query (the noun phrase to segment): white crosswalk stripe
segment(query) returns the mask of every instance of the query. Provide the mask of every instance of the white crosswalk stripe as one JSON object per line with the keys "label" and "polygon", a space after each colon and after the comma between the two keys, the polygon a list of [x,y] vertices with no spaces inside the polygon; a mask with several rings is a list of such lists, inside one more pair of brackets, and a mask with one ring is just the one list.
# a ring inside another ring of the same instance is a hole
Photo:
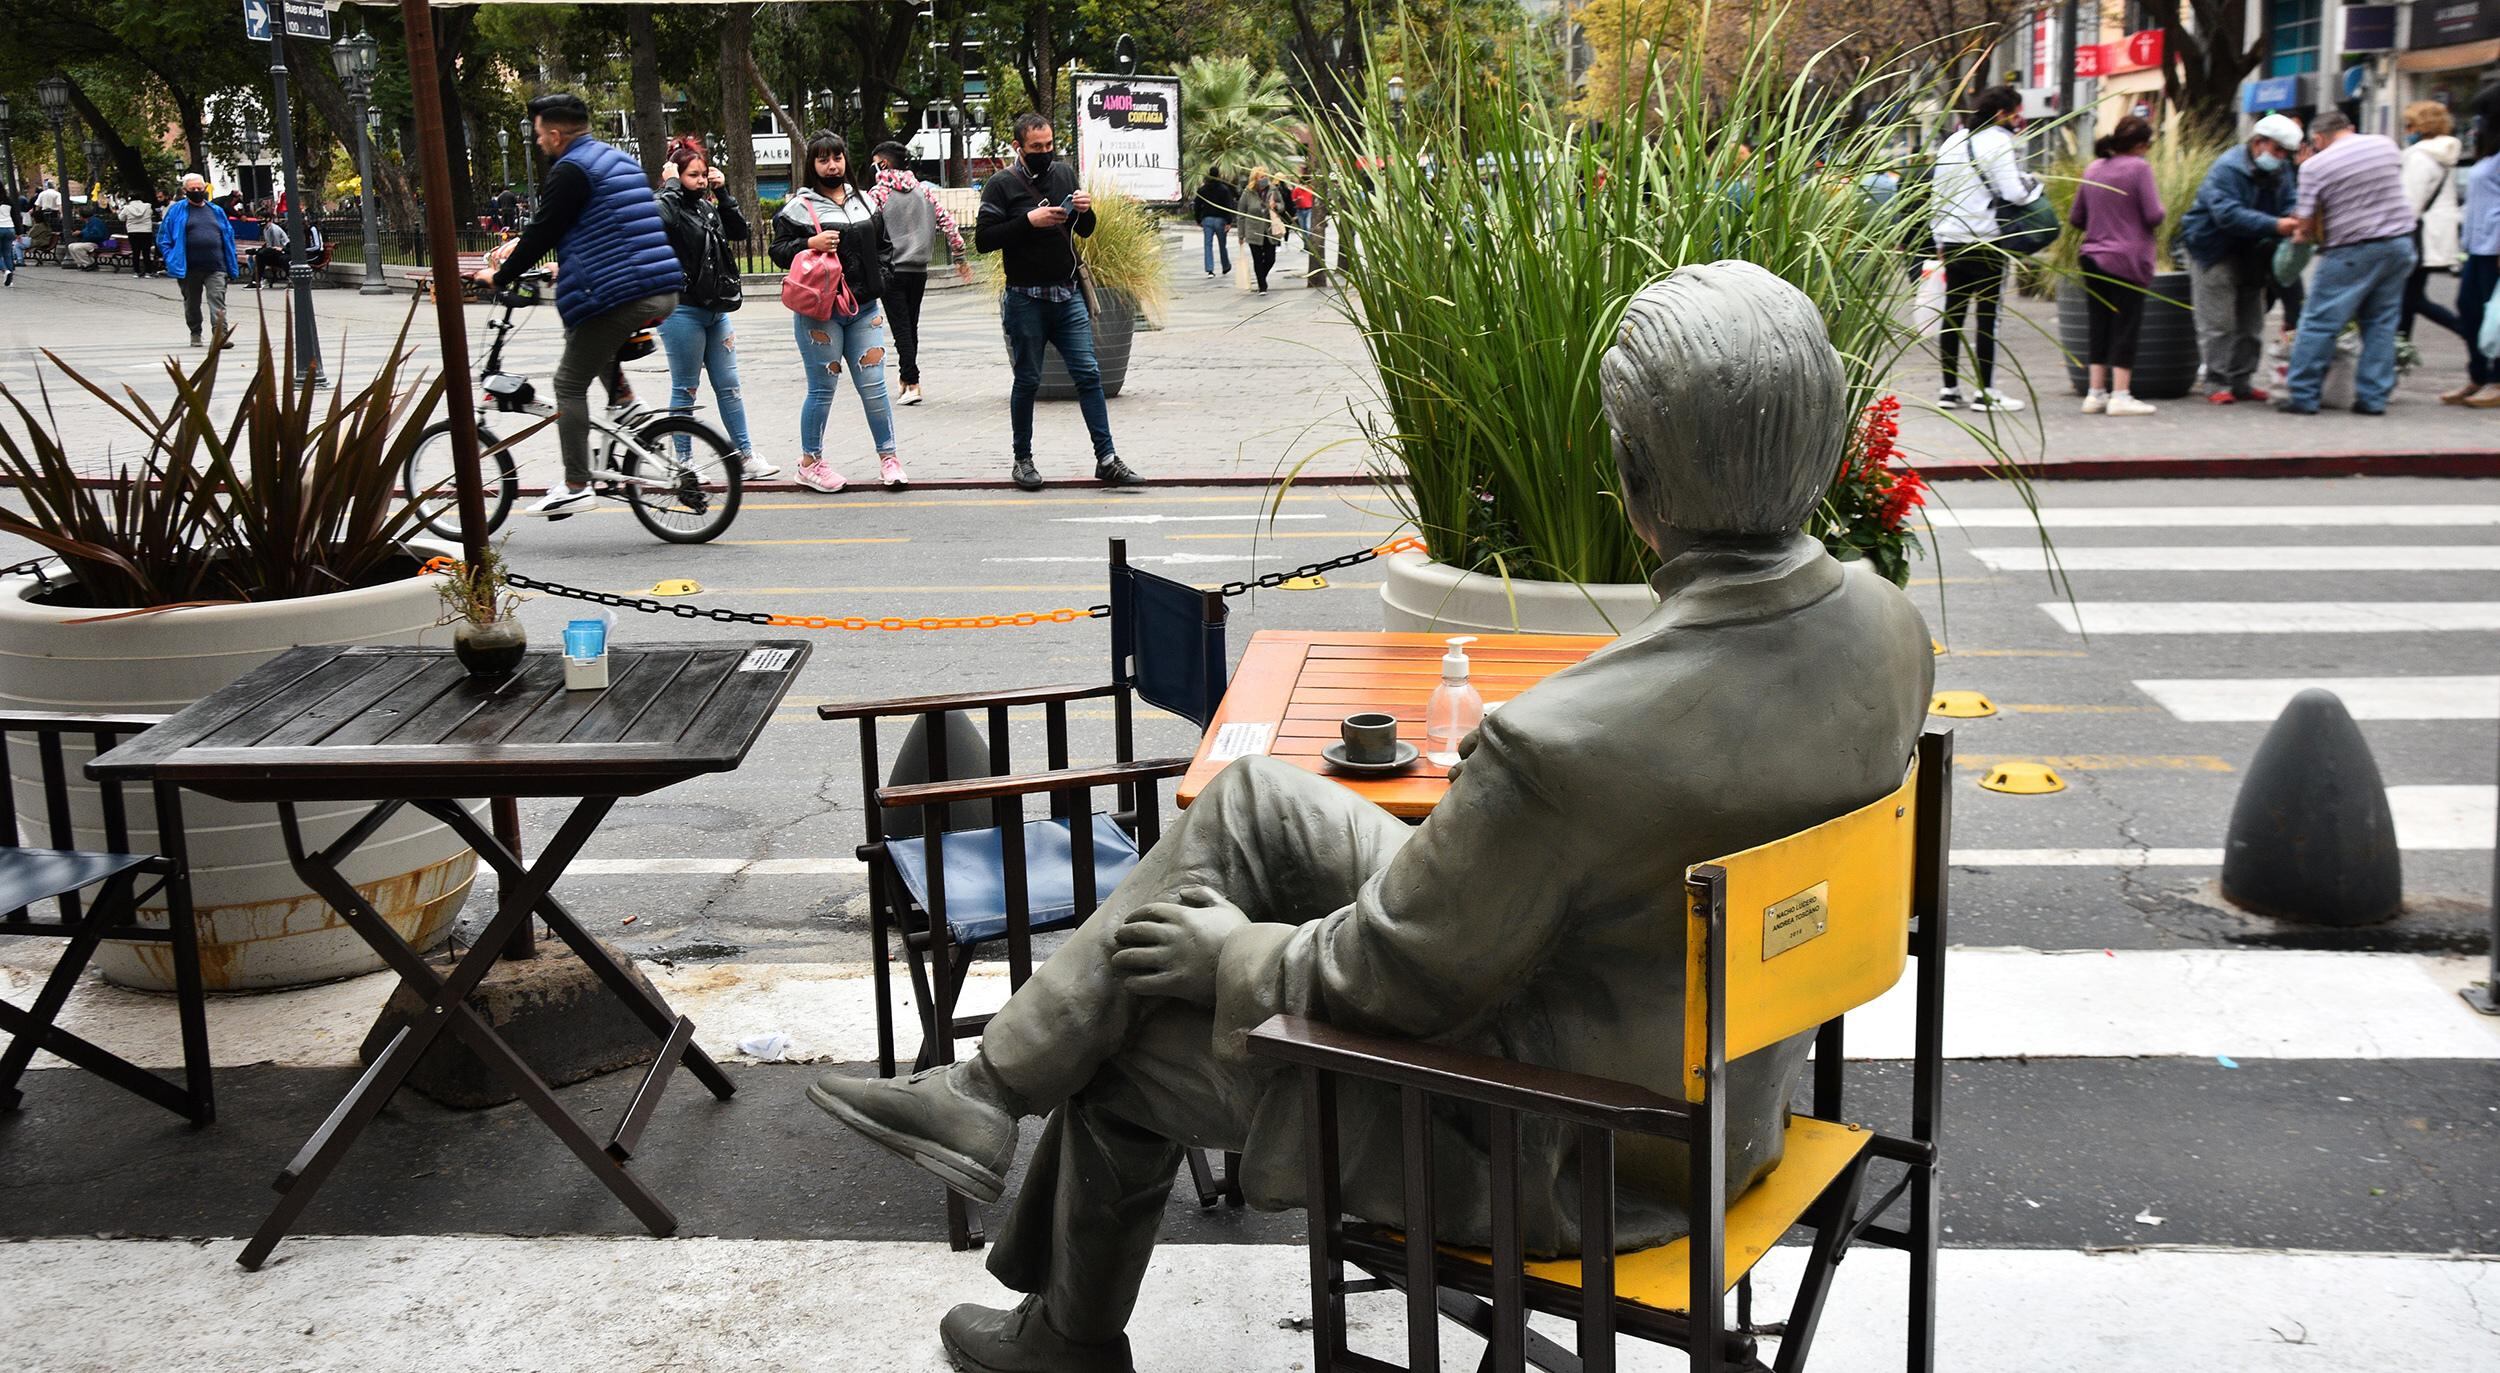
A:
{"label": "white crosswalk stripe", "polygon": [[2314,687],[2332,691],[2357,720],[2500,720],[2500,675],[2435,675],[2406,677],[2338,676],[2267,678],[2141,679],[2133,683],[2178,720],[2190,722],[2268,721],[2277,717],[2297,692]]}
{"label": "white crosswalk stripe", "polygon": [[2340,601],[2302,602],[2134,602],[2112,601],[2044,602],[2038,607],[2068,632],[2097,635],[2178,634],[2209,635],[2252,634],[2371,634],[2429,632],[2486,632],[2500,629],[2500,601],[2368,602]]}
{"label": "white crosswalk stripe", "polygon": [[2384,571],[2462,572],[2500,570],[2500,545],[2294,545],[2138,546],[2061,547],[2052,552],[2036,546],[1978,547],[1969,551],[1992,571],[2039,572],[2053,565],[2066,572],[2258,572],[2313,573]]}
{"label": "white crosswalk stripe", "polygon": [[[2500,526],[2500,504],[2347,504],[2323,502],[2307,505],[2197,506],[2135,506],[2113,507],[2045,505],[2039,510],[2037,524],[2051,531],[2154,528],[2247,528],[2458,527]],[[2017,507],[1946,509],[1931,506],[1928,512],[1937,529],[2034,529],[2034,512]]]}

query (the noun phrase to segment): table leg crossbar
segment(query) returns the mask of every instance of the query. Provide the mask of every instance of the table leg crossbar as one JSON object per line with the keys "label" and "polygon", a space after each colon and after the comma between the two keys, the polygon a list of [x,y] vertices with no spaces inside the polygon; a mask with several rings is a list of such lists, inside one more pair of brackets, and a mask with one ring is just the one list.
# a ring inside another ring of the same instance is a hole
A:
{"label": "table leg crossbar", "polygon": [[[533,864],[524,865],[456,802],[389,802],[381,804],[323,851],[306,849],[293,804],[278,807],[289,856],[294,869],[426,1002],[427,1014],[402,1027],[274,1182],[282,1198],[237,1259],[247,1269],[258,1269],[356,1139],[378,1114],[426,1051],[447,1030],[458,1035],[656,1237],[672,1235],[678,1222],[666,1206],[623,1166],[657,1102],[668,1073],[682,1062],[722,1100],[735,1092],[731,1082],[692,1040],[692,1021],[673,1015],[585,933],[549,892],[598,826],[617,798],[592,796],[579,803]],[[557,1101],[551,1089],[466,1002],[518,930],[534,914],[542,917],[611,990],[666,1042],[658,1061],[637,1091],[623,1123],[605,1146]],[[500,897],[496,915],[447,976],[437,973],[342,876],[339,864],[406,803],[453,827],[497,873]]]}

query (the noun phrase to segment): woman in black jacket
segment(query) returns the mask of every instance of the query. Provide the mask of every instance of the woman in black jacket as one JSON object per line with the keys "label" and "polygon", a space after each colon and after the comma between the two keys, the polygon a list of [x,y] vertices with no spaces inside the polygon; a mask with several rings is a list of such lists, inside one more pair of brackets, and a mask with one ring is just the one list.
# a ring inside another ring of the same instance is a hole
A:
{"label": "woman in black jacket", "polygon": [[851,180],[847,144],[836,134],[821,131],[807,144],[800,188],[791,195],[773,222],[772,260],[787,270],[803,251],[835,255],[847,294],[827,320],[793,313],[793,329],[808,387],[800,418],[801,454],[798,481],[818,491],[838,492],[845,481],[823,457],[822,439],[840,374],[846,365],[860,398],[880,464],[882,483],[899,490],[907,481],[898,455],[884,369],[887,340],[880,301],[886,244],[882,213]]}
{"label": "woman in black jacket", "polygon": [[[744,478],[753,482],[776,476],[780,469],[754,453],[742,399],[730,315],[742,302],[742,276],[731,244],[749,240],[749,225],[725,189],[725,176],[712,168],[702,147],[687,143],[671,152],[659,198],[662,220],[686,279],[678,307],[657,329],[668,358],[672,381],[671,408],[682,411],[694,409],[701,377],[708,371],[724,426],[743,459]],[[690,440],[682,435],[677,441],[681,462],[690,459]]]}
{"label": "woman in black jacket", "polygon": [[1211,167],[1196,194],[1196,209],[1202,229],[1202,246],[1205,274],[1211,278],[1218,273],[1218,256],[1220,252],[1222,272],[1229,275],[1232,269],[1229,253],[1229,230],[1240,199],[1238,189],[1222,177],[1219,170]]}

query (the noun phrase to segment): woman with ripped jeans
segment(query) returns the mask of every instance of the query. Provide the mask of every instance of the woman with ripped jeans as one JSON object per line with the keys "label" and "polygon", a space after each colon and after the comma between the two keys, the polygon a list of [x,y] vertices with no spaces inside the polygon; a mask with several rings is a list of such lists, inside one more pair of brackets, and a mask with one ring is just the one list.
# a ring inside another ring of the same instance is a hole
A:
{"label": "woman with ripped jeans", "polygon": [[[658,327],[671,372],[671,409],[692,410],[701,380],[708,372],[724,427],[742,458],[744,479],[751,482],[773,478],[780,469],[756,454],[750,439],[737,368],[732,314],[742,302],[741,272],[729,244],[749,239],[749,225],[725,189],[725,176],[712,168],[703,149],[690,141],[671,151],[659,200],[663,223],[686,279],[679,305]],[[690,440],[682,435],[676,440],[681,461],[690,453]]]}
{"label": "woman with ripped jeans", "polygon": [[839,135],[820,131],[807,145],[801,187],[792,194],[774,221],[771,259],[786,269],[802,250],[835,252],[854,307],[820,321],[793,312],[793,329],[808,387],[800,418],[801,455],[797,473],[798,481],[823,493],[843,490],[845,480],[823,456],[823,433],[842,371],[847,368],[862,405],[880,465],[880,479],[889,489],[902,489],[907,480],[897,453],[891,405],[883,374],[887,343],[881,299],[885,233],[882,214],[849,179],[848,147]]}

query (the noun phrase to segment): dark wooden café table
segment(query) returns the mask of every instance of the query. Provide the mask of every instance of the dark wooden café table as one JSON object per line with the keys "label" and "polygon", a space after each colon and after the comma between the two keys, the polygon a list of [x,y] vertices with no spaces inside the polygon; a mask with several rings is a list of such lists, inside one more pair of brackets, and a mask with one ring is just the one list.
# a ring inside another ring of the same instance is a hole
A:
{"label": "dark wooden caf\u00e9 table", "polygon": [[[810,654],[806,643],[774,640],[613,647],[607,688],[566,691],[561,654],[535,651],[506,679],[472,679],[448,650],[398,646],[311,646],[292,649],[88,764],[90,777],[166,783],[230,801],[277,804],[292,866],[426,1003],[428,1013],[403,1026],[277,1178],[280,1201],[237,1259],[256,1270],[429,1046],[448,1029],[473,1049],[656,1237],[675,1233],[675,1215],[624,1167],[671,1074],[681,1065],[723,1101],[735,1087],[692,1038],[694,1025],[633,979],[552,895],[553,885],[619,799],[739,767]],[[535,913],[663,1044],[611,1139],[601,1144],[465,999]],[[498,912],[445,976],[408,945],[342,875],[341,863],[404,806],[452,827],[498,875]],[[575,806],[532,863],[522,863],[462,802],[478,797],[574,798]],[[300,802],[373,802],[373,809],[324,849],[307,848],[296,813]]]}

